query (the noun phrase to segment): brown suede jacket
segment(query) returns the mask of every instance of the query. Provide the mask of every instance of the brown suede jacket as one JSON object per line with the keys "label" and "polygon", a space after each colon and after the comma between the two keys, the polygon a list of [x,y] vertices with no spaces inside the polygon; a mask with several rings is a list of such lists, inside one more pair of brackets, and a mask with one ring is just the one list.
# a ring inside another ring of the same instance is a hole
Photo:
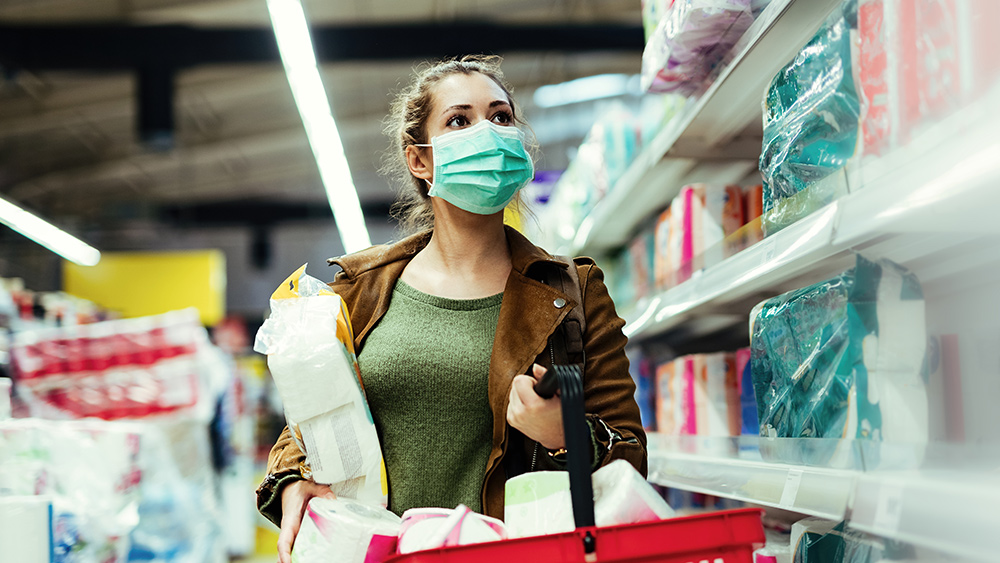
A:
{"label": "brown suede jacket", "polygon": [[[536,246],[515,230],[507,227],[506,232],[512,259],[512,270],[506,282],[489,369],[488,394],[493,416],[492,447],[483,483],[482,496],[484,513],[497,518],[503,518],[506,473],[504,459],[514,447],[522,450],[522,459],[533,460],[530,469],[561,469],[546,454],[538,455],[537,443],[527,439],[511,440],[511,436],[519,436],[505,421],[513,376],[527,372],[533,362],[549,367],[548,340],[571,308],[580,305],[563,293],[531,276],[539,267],[568,266]],[[594,466],[599,467],[619,458],[626,459],[645,476],[647,467],[646,440],[634,396],[635,386],[629,374],[624,348],[627,341],[621,330],[625,322],[619,318],[603,280],[603,272],[588,258],[575,259],[580,281],[586,319],[584,385],[585,409],[603,458]],[[329,261],[343,268],[329,285],[347,304],[354,333],[356,350],[360,352],[368,335],[387,311],[395,284],[410,259],[429,242],[430,230],[389,245],[380,245]],[[258,508],[264,516],[280,526],[280,490],[285,483],[300,477],[304,454],[299,450],[286,428],[270,452],[265,480],[257,490]]]}

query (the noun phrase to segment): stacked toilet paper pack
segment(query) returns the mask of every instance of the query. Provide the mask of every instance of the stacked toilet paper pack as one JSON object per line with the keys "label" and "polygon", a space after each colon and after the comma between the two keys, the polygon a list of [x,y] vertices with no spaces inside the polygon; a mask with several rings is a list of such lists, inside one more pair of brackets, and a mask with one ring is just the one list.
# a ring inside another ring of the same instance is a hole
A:
{"label": "stacked toilet paper pack", "polygon": [[[560,471],[527,473],[507,481],[505,492],[505,522],[509,536],[513,538],[542,535],[572,531],[575,527],[569,483],[568,473]],[[626,460],[617,460],[593,473],[592,478],[596,526],[607,526],[654,521],[674,517],[674,512],[653,487]]]}
{"label": "stacked toilet paper pack", "polygon": [[332,499],[316,497],[310,500],[294,543],[291,563],[379,563],[395,554],[401,519],[386,509],[343,498]]}
{"label": "stacked toilet paper pack", "polygon": [[482,543],[506,539],[508,535],[505,525],[500,520],[476,513],[464,505],[460,505],[454,509],[432,508],[417,508],[408,510],[403,513],[399,534],[398,553],[403,554],[444,547]]}
{"label": "stacked toilet paper pack", "polygon": [[326,284],[306,274],[304,264],[279,286],[270,299],[271,314],[258,332],[254,350],[268,356],[268,365],[280,396],[290,431],[306,457],[305,475],[318,483],[328,484],[337,496],[355,499],[385,507],[387,502],[387,484],[379,440],[361,384],[353,343],[353,333],[345,304]]}

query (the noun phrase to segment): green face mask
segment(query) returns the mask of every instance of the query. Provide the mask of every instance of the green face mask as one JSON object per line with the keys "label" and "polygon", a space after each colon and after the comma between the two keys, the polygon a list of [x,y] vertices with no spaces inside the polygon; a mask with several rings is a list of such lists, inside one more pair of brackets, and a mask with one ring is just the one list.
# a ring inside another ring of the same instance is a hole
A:
{"label": "green face mask", "polygon": [[434,162],[434,182],[430,184],[429,195],[442,198],[455,206],[472,213],[487,215],[499,212],[513,199],[517,192],[531,181],[534,175],[533,164],[524,147],[522,131],[515,127],[498,125],[489,121],[482,121],[474,126],[433,137],[430,145],[415,145],[432,147]]}

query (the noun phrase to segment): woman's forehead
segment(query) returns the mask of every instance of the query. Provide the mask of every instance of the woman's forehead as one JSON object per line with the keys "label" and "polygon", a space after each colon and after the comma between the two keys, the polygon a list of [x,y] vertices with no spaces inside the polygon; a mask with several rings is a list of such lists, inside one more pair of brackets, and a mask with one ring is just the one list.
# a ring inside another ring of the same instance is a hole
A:
{"label": "woman's forehead", "polygon": [[458,73],[449,75],[437,83],[432,92],[433,107],[434,111],[442,111],[456,105],[488,106],[492,102],[498,100],[509,101],[506,93],[495,81],[486,75],[477,72],[470,74],[464,74]]}

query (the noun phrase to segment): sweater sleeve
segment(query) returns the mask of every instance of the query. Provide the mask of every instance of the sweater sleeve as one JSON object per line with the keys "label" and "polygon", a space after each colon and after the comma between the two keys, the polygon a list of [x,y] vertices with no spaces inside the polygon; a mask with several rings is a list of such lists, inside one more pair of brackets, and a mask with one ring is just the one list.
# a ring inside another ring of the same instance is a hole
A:
{"label": "sweater sleeve", "polygon": [[617,314],[612,300],[605,285],[603,271],[592,263],[577,266],[584,297],[584,310],[587,324],[584,339],[586,358],[584,383],[585,407],[596,440],[600,442],[607,453],[601,461],[601,467],[617,459],[627,459],[644,477],[647,473],[646,436],[641,423],[639,411],[634,395],[636,387],[628,370],[629,362],[625,354],[627,338],[622,331],[625,323]]}

